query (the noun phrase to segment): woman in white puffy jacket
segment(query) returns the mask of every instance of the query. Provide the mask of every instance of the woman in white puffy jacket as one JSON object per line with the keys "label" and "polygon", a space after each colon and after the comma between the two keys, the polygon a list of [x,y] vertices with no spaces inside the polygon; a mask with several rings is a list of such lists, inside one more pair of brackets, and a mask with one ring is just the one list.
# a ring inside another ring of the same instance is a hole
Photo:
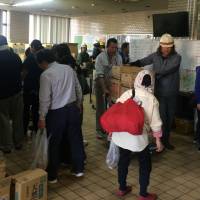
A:
{"label": "woman in white puffy jacket", "polygon": [[[147,70],[142,70],[137,76],[135,80],[134,86],[135,90],[135,96],[134,100],[142,105],[144,109],[145,121],[142,135],[133,135],[127,132],[116,132],[112,133],[112,140],[119,148],[120,153],[120,157],[118,165],[118,175],[119,189],[117,192],[117,196],[123,196],[132,190],[131,186],[127,186],[126,180],[128,173],[128,169],[131,158],[131,152],[137,152],[138,156],[139,164],[139,172],[140,194],[137,200],[153,200],[157,199],[157,194],[148,193],[147,190],[149,183],[150,174],[151,170],[151,157],[148,146],[149,144],[148,138],[151,133],[156,140],[157,152],[161,152],[163,149],[163,147],[160,139],[162,135],[162,124],[159,113],[159,104],[156,98],[152,93],[153,89],[153,78],[151,73]],[[116,101],[123,103],[128,99],[132,97],[132,90],[129,90],[122,94],[122,96]]]}

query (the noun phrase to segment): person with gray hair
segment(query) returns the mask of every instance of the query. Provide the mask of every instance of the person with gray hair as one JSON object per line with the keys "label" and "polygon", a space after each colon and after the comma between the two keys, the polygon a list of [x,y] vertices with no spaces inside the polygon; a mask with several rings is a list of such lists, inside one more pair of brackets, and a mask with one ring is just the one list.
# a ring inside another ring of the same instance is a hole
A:
{"label": "person with gray hair", "polygon": [[22,82],[21,78],[22,64],[20,57],[12,51],[8,45],[6,37],[0,35],[0,61],[1,65],[0,72],[0,149],[5,153],[11,153],[13,146],[18,150],[22,149],[23,135],[23,109],[22,86]]}

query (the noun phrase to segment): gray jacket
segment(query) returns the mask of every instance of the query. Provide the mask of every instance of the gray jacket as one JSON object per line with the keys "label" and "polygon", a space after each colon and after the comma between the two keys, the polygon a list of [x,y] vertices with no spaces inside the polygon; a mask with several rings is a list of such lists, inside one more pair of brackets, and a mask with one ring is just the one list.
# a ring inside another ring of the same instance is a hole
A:
{"label": "gray jacket", "polygon": [[177,53],[176,52],[172,54],[168,57],[167,58],[163,58],[161,54],[158,52],[156,52],[140,60],[140,64],[143,66],[153,64],[153,69],[155,73],[155,95],[158,96],[166,96],[177,95],[179,91],[180,78],[179,71],[181,60],[181,56]]}

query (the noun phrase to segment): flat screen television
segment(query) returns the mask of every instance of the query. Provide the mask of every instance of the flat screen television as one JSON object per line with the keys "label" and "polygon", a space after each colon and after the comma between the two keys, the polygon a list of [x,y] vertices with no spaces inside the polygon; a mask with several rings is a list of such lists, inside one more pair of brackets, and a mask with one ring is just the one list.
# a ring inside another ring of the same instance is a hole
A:
{"label": "flat screen television", "polygon": [[153,33],[154,37],[159,37],[163,35],[161,34],[168,33],[175,37],[189,37],[189,13],[187,12],[178,12],[174,13],[158,14],[153,14]]}

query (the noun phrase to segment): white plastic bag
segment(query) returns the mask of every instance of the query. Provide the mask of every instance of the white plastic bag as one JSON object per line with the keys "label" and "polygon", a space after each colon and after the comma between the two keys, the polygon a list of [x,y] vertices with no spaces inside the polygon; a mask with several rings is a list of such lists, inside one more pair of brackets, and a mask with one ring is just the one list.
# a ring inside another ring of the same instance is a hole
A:
{"label": "white plastic bag", "polygon": [[118,166],[119,158],[120,154],[119,156],[119,148],[111,139],[110,145],[106,159],[106,162],[109,168],[112,169],[116,168]]}
{"label": "white plastic bag", "polygon": [[32,169],[37,168],[46,169],[48,164],[48,147],[49,139],[47,137],[46,129],[39,129],[33,141],[33,162],[31,166]]}

